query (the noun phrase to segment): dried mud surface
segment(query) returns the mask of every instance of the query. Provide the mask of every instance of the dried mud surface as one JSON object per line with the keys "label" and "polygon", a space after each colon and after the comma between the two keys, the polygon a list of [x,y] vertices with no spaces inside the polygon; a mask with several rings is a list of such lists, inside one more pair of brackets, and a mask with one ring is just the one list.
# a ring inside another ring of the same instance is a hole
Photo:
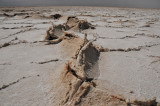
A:
{"label": "dried mud surface", "polygon": [[160,74],[159,70],[160,56],[160,31],[158,30],[160,27],[160,10],[156,9],[137,9],[117,8],[95,7],[37,7],[25,8],[20,7],[16,8],[0,8],[0,29],[2,33],[0,35],[0,105],[5,106],[21,105],[58,106],[159,106],[160,98]]}

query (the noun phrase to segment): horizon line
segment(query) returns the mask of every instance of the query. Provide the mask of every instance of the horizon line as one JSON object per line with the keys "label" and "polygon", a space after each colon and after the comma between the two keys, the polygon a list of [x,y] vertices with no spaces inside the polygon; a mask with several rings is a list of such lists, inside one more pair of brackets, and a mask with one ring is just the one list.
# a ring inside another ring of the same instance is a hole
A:
{"label": "horizon line", "polygon": [[88,5],[51,5],[53,6],[49,5],[45,5],[47,6],[42,5],[28,6],[20,6],[16,5],[18,6],[0,6],[0,8],[5,8],[5,7],[9,8],[22,7],[104,7],[108,8],[106,7],[111,8],[124,8],[128,9],[126,8],[133,9],[160,9],[160,8],[150,8],[142,7],[144,8],[140,7],[134,7],[120,6],[102,6],[90,5],[86,6]]}

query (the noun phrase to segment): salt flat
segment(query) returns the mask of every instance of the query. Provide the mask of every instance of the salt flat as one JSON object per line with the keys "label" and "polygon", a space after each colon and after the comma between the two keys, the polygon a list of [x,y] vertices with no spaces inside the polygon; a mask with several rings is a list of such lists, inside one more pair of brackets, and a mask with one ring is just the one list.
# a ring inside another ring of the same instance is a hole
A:
{"label": "salt flat", "polygon": [[[1,6],[0,11],[0,90],[0,106],[26,106],[30,105],[51,106],[55,106],[60,105],[65,106],[80,105],[85,106],[100,105],[115,106],[119,105],[148,106],[159,106],[160,98],[160,27],[160,9],[145,9],[123,8],[93,7],[25,7],[3,8]],[[84,34],[87,34],[87,39],[85,38]]]}

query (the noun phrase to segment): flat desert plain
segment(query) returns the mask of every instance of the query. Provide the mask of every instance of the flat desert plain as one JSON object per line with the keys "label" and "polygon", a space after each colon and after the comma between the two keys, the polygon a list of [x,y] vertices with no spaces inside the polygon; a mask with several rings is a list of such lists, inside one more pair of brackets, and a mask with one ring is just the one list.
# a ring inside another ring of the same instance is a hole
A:
{"label": "flat desert plain", "polygon": [[145,9],[123,8],[93,7],[9,7],[11,8],[1,7],[0,10],[0,106],[83,106],[160,106],[160,9]]}

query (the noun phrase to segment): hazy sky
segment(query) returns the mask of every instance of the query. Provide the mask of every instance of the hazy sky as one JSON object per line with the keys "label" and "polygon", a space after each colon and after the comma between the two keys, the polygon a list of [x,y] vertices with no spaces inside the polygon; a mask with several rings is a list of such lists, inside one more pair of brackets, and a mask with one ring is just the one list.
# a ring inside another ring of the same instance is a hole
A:
{"label": "hazy sky", "polygon": [[104,6],[121,7],[133,7],[137,8],[135,7],[146,8],[160,8],[160,0],[0,0],[0,6],[53,6],[57,5],[64,6]]}

